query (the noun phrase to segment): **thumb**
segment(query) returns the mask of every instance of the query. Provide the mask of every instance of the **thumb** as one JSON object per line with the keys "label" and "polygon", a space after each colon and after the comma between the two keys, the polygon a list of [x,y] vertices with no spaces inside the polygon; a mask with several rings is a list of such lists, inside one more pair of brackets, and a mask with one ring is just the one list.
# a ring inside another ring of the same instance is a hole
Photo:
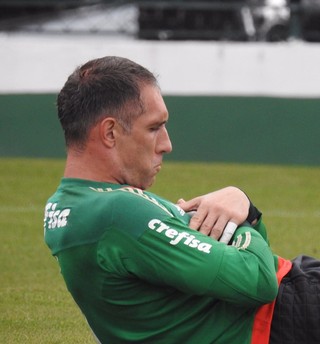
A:
{"label": "thumb", "polygon": [[184,202],[185,204],[185,200],[182,198],[181,198],[177,201],[177,205],[181,206]]}
{"label": "thumb", "polygon": [[184,211],[188,212],[192,210],[196,210],[198,205],[196,199],[191,199],[193,200],[186,201],[182,199],[179,199],[178,204]]}

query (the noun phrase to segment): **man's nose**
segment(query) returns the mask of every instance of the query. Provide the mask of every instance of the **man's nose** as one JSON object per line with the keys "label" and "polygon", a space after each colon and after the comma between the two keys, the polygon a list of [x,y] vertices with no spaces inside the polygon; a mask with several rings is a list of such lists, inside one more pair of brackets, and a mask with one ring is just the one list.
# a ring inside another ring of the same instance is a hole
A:
{"label": "man's nose", "polygon": [[170,138],[166,128],[163,128],[163,130],[160,136],[159,141],[158,147],[158,151],[164,154],[165,153],[170,153],[172,150],[172,146]]}

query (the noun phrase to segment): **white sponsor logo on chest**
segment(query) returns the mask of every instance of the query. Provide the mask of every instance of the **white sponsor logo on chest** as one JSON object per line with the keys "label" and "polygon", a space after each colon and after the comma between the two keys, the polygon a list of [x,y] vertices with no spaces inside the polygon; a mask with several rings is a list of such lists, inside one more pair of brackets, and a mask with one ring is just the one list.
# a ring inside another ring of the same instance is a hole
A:
{"label": "white sponsor logo on chest", "polygon": [[159,233],[163,234],[170,239],[169,243],[174,246],[180,243],[180,242],[187,246],[191,248],[196,249],[205,253],[209,254],[212,247],[212,245],[208,243],[202,242],[195,237],[195,236],[183,231],[181,232],[175,229],[171,228],[167,225],[158,219],[153,219],[149,221],[148,226],[151,230],[155,230],[158,234]]}

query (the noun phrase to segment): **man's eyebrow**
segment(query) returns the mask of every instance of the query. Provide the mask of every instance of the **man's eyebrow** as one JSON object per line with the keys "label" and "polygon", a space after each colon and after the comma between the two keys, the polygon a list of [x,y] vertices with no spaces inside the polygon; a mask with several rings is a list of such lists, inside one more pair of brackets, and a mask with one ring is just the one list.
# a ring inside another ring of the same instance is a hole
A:
{"label": "man's eyebrow", "polygon": [[154,121],[149,124],[151,126],[160,126],[165,125],[168,121],[169,120],[165,120],[161,121]]}

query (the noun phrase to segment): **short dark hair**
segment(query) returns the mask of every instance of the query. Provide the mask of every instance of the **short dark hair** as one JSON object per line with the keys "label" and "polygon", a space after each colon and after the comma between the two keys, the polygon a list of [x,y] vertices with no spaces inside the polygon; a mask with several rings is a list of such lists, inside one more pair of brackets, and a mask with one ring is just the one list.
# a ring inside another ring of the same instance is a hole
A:
{"label": "short dark hair", "polygon": [[116,118],[120,125],[129,133],[134,119],[144,112],[144,107],[140,95],[141,88],[145,85],[152,85],[158,87],[157,79],[151,72],[142,66],[128,59],[114,56],[108,56],[92,60],[79,67],[71,74],[57,97],[58,116],[64,132],[67,147],[75,144],[79,146],[84,145],[88,136],[89,131],[101,118],[109,116]]}

